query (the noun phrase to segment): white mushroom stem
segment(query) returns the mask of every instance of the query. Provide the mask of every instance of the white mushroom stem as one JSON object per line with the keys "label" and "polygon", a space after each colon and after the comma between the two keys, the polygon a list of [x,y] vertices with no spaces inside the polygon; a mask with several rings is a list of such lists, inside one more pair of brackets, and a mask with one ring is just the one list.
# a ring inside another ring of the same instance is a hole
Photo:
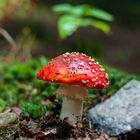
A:
{"label": "white mushroom stem", "polygon": [[85,87],[81,86],[69,85],[63,85],[61,84],[57,91],[58,95],[60,96],[64,96],[63,103],[62,102],[62,107],[60,115],[61,120],[62,119],[67,118],[71,121],[75,123],[76,122],[80,120],[81,120],[83,112],[83,100],[87,99],[88,98],[88,94]]}

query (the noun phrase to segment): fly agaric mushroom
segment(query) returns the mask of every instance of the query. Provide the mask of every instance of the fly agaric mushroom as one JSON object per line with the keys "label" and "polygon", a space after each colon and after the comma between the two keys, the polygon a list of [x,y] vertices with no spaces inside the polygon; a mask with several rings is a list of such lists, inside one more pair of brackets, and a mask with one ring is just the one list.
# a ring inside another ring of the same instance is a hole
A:
{"label": "fly agaric mushroom", "polygon": [[103,89],[107,87],[109,85],[108,76],[104,71],[103,67],[96,62],[90,57],[82,53],[81,54],[75,52],[71,53],[66,53],[55,58],[51,61],[44,67],[41,69],[37,75],[37,78],[48,82],[53,82],[61,84],[57,91],[58,95],[60,95],[64,97],[61,110],[60,117],[61,119],[68,118],[71,122],[76,122],[81,119],[83,111],[83,100],[87,99],[88,98],[88,94],[86,88],[86,87],[99,89]]}

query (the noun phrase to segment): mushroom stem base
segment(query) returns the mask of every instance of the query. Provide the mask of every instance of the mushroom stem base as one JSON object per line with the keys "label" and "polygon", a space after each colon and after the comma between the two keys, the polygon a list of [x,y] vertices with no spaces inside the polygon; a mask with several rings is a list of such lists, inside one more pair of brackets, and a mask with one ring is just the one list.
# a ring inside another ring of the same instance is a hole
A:
{"label": "mushroom stem base", "polygon": [[67,118],[71,121],[73,122],[77,122],[77,121],[81,120],[82,116],[83,108],[83,101],[81,100],[73,99],[66,97],[64,97],[61,111],[60,118],[62,119]]}

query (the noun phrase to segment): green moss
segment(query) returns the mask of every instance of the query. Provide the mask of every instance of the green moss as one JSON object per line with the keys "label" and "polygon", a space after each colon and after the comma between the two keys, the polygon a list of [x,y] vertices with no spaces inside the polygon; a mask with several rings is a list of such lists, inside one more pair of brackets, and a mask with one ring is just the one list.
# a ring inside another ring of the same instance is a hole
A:
{"label": "green moss", "polygon": [[45,114],[47,110],[51,110],[54,106],[53,104],[43,105],[31,102],[30,103],[24,102],[23,102],[21,106],[22,111],[22,115],[25,116],[27,115],[25,114],[31,114],[29,115],[33,118],[38,118]]}
{"label": "green moss", "polygon": [[[58,85],[40,81],[41,80],[37,80],[36,75],[40,68],[48,63],[49,59],[43,57],[38,59],[33,59],[33,60],[29,62],[24,64],[20,63],[16,63],[8,65],[0,64],[0,72],[1,76],[0,81],[0,112],[1,112],[6,109],[10,106],[15,105],[21,106],[23,110],[23,112],[26,112],[30,114],[35,117],[37,117],[42,114],[46,112],[47,107],[41,104],[42,99],[44,99],[55,94],[55,90],[57,89]],[[140,80],[140,76],[132,75],[125,73],[107,66],[104,66],[106,71],[109,75],[110,84],[108,88],[105,90],[90,90],[91,99],[87,102],[93,101],[92,102],[96,101],[96,94],[105,95],[109,96],[113,94],[114,93],[126,83],[131,79],[135,79]]]}

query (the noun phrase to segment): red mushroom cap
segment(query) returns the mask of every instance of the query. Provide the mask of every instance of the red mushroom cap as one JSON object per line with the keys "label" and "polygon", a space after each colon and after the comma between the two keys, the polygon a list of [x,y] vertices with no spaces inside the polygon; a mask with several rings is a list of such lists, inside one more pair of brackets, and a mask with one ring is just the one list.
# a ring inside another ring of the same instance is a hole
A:
{"label": "red mushroom cap", "polygon": [[82,54],[77,53],[73,52],[75,53],[66,53],[55,58],[51,61],[44,67],[41,69],[37,75],[37,77],[38,79],[50,82],[62,83],[66,84],[79,85],[88,87],[92,88],[103,89],[107,87],[109,85],[108,76],[104,71],[104,70],[101,65],[100,65],[96,62],[90,57],[82,53]]}

